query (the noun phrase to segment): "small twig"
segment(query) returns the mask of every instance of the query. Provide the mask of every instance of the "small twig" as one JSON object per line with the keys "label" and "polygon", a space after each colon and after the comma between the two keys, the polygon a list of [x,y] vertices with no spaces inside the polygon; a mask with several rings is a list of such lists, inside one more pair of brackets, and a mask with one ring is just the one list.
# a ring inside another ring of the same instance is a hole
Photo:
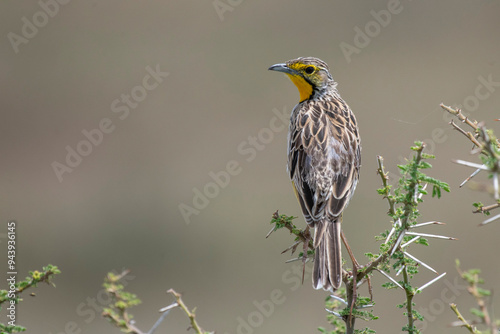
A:
{"label": "small twig", "polygon": [[[461,187],[472,179],[472,178],[483,170],[489,172],[492,177],[492,191],[484,187],[482,191],[492,192],[494,200],[498,203],[476,209],[473,213],[484,212],[500,207],[499,201],[500,197],[500,183],[499,179],[500,167],[500,140],[495,137],[492,132],[486,129],[483,122],[472,121],[463,115],[460,109],[456,109],[441,104],[440,106],[445,110],[456,117],[463,123],[465,123],[473,129],[473,133],[464,130],[452,120],[450,123],[453,128],[457,130],[469,139],[473,143],[475,147],[471,153],[478,153],[483,154],[486,158],[483,164],[476,163],[460,160],[455,160],[454,162],[465,166],[472,167],[476,169],[471,175],[460,184]],[[481,222],[480,227],[500,218],[500,214]]]}
{"label": "small twig", "polygon": [[500,207],[500,203],[496,203],[488,206],[484,206],[477,209],[472,212],[474,213],[483,213],[487,211],[491,211],[492,210]]}
{"label": "small twig", "polygon": [[[284,224],[283,226],[287,229],[293,234],[297,236],[300,240],[301,241],[308,244],[308,248],[312,250],[314,250],[314,246],[312,240],[309,230],[309,227],[304,230],[298,230],[298,232],[296,228],[294,231],[294,225],[290,222],[283,222]],[[273,215],[275,219],[279,218],[279,214],[277,210]],[[273,226],[273,230],[272,230],[267,234],[266,238],[270,235],[275,228]]]}
{"label": "small twig", "polygon": [[[388,174],[385,170],[383,163],[383,159],[384,160],[382,156],[377,156],[378,166],[378,167],[377,171],[381,177],[384,188],[388,188],[389,186],[388,179],[389,181]],[[395,215],[395,200],[386,195],[385,198],[387,199],[389,206],[389,212],[391,215]]]}
{"label": "small twig", "polygon": [[177,304],[179,305],[187,315],[190,320],[191,324],[191,326],[195,331],[198,334],[204,334],[204,332],[198,324],[195,318],[195,316],[194,311],[190,311],[184,303],[181,298],[181,294],[178,293],[172,289],[170,289],[166,292],[172,294],[176,299]]}
{"label": "small twig", "polygon": [[476,146],[480,148],[482,148],[482,146],[472,133],[466,131],[462,129],[452,121],[450,123],[453,127],[465,136]]}
{"label": "small twig", "polygon": [[491,333],[497,333],[498,329],[497,329],[495,321],[490,317],[488,309],[484,299],[484,295],[479,292],[477,285],[480,281],[478,273],[474,273],[472,277],[468,277],[467,273],[465,273],[461,270],[458,261],[456,269],[462,278],[470,284],[467,290],[475,299],[478,306],[482,314],[481,319],[486,326],[491,330]]}
{"label": "small twig", "polygon": [[458,318],[462,323],[462,325],[461,326],[466,328],[468,329],[470,333],[476,334],[480,334],[479,333],[473,326],[468,323],[459,311],[456,305],[457,304],[451,303],[450,306],[451,308],[457,316]]}
{"label": "small twig", "polygon": [[443,109],[452,114],[456,116],[461,122],[465,123],[475,130],[477,130],[477,122],[473,121],[475,122],[472,121],[461,113],[461,109],[454,109],[441,103],[440,105]]}
{"label": "small twig", "polygon": [[54,271],[48,270],[37,280],[35,280],[32,276],[29,283],[23,286],[18,287],[15,291],[15,295],[17,295],[21,293],[25,290],[33,286],[38,283],[45,282],[49,284],[51,283],[50,281],[51,277],[56,273],[52,272]]}

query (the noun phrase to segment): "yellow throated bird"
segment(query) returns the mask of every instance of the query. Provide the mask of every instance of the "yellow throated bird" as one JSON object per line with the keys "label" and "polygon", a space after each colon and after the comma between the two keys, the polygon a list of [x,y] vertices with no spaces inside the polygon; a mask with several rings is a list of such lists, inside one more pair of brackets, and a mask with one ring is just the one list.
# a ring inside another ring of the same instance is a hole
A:
{"label": "yellow throated bird", "polygon": [[342,213],[348,204],[357,185],[361,160],[360,153],[361,149],[359,133],[355,117],[350,108],[340,96],[336,88],[337,84],[333,79],[325,62],[317,58],[309,57],[303,57],[272,66],[268,69],[285,73],[298,88],[300,95],[300,101],[292,110],[288,139],[288,160],[287,169],[307,224],[315,228],[314,241],[315,254],[313,270],[313,285],[314,289],[337,290],[342,282],[341,232]]}

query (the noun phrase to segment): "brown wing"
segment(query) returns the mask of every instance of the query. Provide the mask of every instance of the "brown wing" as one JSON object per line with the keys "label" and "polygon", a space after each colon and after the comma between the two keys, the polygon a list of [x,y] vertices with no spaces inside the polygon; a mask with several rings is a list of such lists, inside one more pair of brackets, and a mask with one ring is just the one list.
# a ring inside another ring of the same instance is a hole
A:
{"label": "brown wing", "polygon": [[296,106],[292,114],[289,136],[289,152],[288,169],[306,220],[310,224],[325,218],[332,220],[339,217],[351,198],[358,180],[360,163],[360,142],[355,118],[348,106],[340,98],[328,101],[306,101]]}

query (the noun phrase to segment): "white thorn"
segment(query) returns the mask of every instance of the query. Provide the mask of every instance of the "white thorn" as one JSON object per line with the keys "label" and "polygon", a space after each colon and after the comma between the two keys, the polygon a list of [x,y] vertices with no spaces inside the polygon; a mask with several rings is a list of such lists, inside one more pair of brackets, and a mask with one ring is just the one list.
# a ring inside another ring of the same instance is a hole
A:
{"label": "white thorn", "polygon": [[395,226],[399,226],[400,224],[400,220],[398,219],[394,224],[384,243],[387,244],[387,243],[394,233],[395,231]]}
{"label": "white thorn", "polygon": [[[466,324],[465,323],[459,320],[455,321],[454,321],[449,324],[449,327],[462,327]],[[479,324],[473,320],[466,320],[470,325],[474,325]]]}
{"label": "white thorn", "polygon": [[477,146],[471,150],[470,154],[473,155],[477,154],[482,152],[483,149],[481,147],[477,147]]}
{"label": "white thorn", "polygon": [[334,295],[330,295],[330,297],[345,304],[346,305],[348,305],[348,303],[343,299],[339,297]]}
{"label": "white thorn", "polygon": [[416,290],[422,292],[423,290],[424,289],[432,284],[441,278],[446,275],[446,272],[442,274],[425,284]]}
{"label": "white thorn", "polygon": [[485,225],[498,219],[499,217],[500,219],[500,214],[497,215],[486,220],[481,223],[480,225]]}
{"label": "white thorn", "polygon": [[326,311],[336,316],[341,319],[343,319],[341,315],[339,315],[341,314],[332,310],[326,309],[325,309]]}
{"label": "white thorn", "polygon": [[389,256],[392,256],[394,253],[398,248],[404,237],[406,233],[406,230],[402,230],[395,243]]}
{"label": "white thorn", "polygon": [[373,304],[366,304],[368,305],[363,305],[356,308],[358,309],[362,309],[366,308],[373,307]]}
{"label": "white thorn", "polygon": [[414,242],[420,238],[420,236],[416,236],[406,243],[401,245],[401,248],[403,248]]}
{"label": "white thorn", "polygon": [[405,289],[399,284],[399,283],[386,273],[383,270],[375,269],[379,272],[390,280],[390,281],[403,290]]}
{"label": "white thorn", "polygon": [[422,233],[414,232],[407,232],[407,235],[411,235],[424,237],[433,238],[443,239],[450,240],[457,240],[456,238],[444,236],[431,234]]}
{"label": "white thorn", "polygon": [[459,185],[460,189],[464,185],[469,181],[481,171],[481,169],[478,169],[475,171],[466,179]]}
{"label": "white thorn", "polygon": [[[426,189],[428,185],[428,183],[425,183],[425,184],[422,188],[421,190],[426,190]],[[423,197],[423,193],[420,193],[418,196],[419,200],[420,199]]]}
{"label": "white thorn", "polygon": [[396,273],[396,276],[400,276],[399,275],[405,267],[404,265],[402,266],[401,267]]}
{"label": "white thorn", "polygon": [[273,226],[271,230],[270,230],[266,236],[267,239],[275,230],[275,226]]}
{"label": "white thorn", "polygon": [[180,305],[176,302],[159,310],[160,313],[162,313],[179,306]]}
{"label": "white thorn", "polygon": [[487,165],[482,164],[482,165],[475,163],[470,162],[462,160],[451,160],[455,163],[470,167],[476,168],[482,170],[486,170],[486,171],[490,170],[485,166]]}
{"label": "white thorn", "polygon": [[303,241],[300,240],[293,243],[293,244],[283,251],[281,252],[284,253],[292,249],[297,245]]}
{"label": "white thorn", "polygon": [[384,243],[387,244],[389,240],[392,236],[395,231],[395,229],[393,226],[392,228],[386,239]]}
{"label": "white thorn", "polygon": [[[303,257],[299,257],[291,259],[290,259],[286,261],[285,262],[285,263],[289,263],[297,261],[301,260],[300,261],[304,260],[303,259]],[[308,256],[305,261],[306,263],[309,262],[310,258]]]}
{"label": "white thorn", "polygon": [[431,267],[420,260],[413,256],[407,252],[404,252],[404,254],[416,262],[420,264],[436,274],[438,274],[438,272]]}
{"label": "white thorn", "polygon": [[359,287],[367,281],[364,279],[360,280],[362,281],[357,282],[357,287]]}
{"label": "white thorn", "polygon": [[435,221],[429,221],[431,222],[419,223],[408,227],[411,229],[416,228],[418,228],[424,226],[434,224],[438,225],[442,225],[446,224],[441,222]]}

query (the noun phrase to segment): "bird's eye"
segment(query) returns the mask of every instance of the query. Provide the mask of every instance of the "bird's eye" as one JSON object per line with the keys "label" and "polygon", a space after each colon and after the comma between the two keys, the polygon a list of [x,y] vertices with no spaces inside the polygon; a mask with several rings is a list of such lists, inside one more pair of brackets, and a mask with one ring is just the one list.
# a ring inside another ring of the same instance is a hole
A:
{"label": "bird's eye", "polygon": [[307,74],[312,74],[314,71],[315,70],[313,66],[310,66],[306,68],[305,71]]}

